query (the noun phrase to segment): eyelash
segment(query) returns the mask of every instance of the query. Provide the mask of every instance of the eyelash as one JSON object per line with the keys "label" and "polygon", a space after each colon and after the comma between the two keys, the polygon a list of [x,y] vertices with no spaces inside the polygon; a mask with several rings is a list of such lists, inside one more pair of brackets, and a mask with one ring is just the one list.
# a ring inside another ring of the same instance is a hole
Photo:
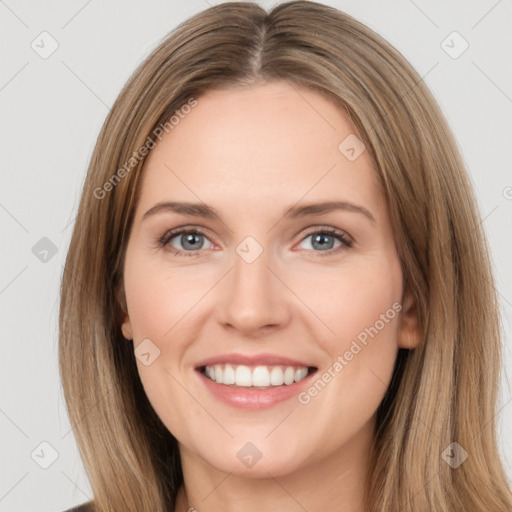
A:
{"label": "eyelash", "polygon": [[[343,244],[336,248],[323,251],[312,251],[317,253],[321,256],[327,256],[332,255],[347,249],[352,248],[354,242],[344,232],[328,226],[321,226],[303,236],[301,242],[310,236],[316,234],[326,234],[335,238]],[[167,232],[157,240],[159,248],[163,248],[167,247],[170,241],[178,235],[187,234],[195,234],[207,237],[206,233],[199,228],[195,227],[187,229],[179,228]],[[199,256],[201,251],[192,251],[172,250],[174,256],[194,257]]]}

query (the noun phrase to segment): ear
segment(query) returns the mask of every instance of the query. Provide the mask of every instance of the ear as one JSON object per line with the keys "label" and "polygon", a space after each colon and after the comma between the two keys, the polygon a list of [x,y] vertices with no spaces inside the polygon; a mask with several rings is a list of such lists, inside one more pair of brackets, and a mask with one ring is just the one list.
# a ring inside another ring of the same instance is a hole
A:
{"label": "ear", "polygon": [[133,334],[130,320],[128,315],[126,315],[125,319],[122,324],[121,327],[122,332],[124,337],[128,340],[133,340]]}
{"label": "ear", "polygon": [[419,315],[415,297],[410,290],[406,290],[402,303],[402,307],[398,337],[398,348],[413,349],[420,345],[421,337]]}
{"label": "ear", "polygon": [[122,280],[117,291],[117,296],[118,304],[121,310],[120,317],[122,335],[128,340],[133,340],[133,333],[128,311],[126,300],[124,285],[124,283]]}

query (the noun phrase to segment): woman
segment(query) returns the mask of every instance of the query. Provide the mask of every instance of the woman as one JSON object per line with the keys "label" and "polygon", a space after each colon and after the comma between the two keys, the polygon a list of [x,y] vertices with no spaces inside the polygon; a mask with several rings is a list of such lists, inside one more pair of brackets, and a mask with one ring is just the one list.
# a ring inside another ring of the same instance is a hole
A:
{"label": "woman", "polygon": [[144,62],[126,84],[101,130],[87,176],[63,276],[60,318],[60,365],[68,410],[95,497],[83,510],[114,511],[318,510],[367,511],[510,511],[512,498],[497,449],[495,421],[500,352],[497,304],[486,246],[471,188],[455,143],[438,106],[416,72],[395,49],[362,24],[333,8],[300,0],[275,6],[269,13],[252,3],[226,3],[207,9],[180,25]]}

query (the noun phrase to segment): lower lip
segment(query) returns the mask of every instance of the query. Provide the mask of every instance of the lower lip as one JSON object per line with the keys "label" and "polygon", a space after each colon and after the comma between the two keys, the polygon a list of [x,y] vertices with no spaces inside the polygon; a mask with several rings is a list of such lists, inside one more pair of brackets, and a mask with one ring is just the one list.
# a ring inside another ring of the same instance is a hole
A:
{"label": "lower lip", "polygon": [[317,372],[313,372],[300,381],[292,384],[259,389],[248,387],[243,387],[235,388],[227,385],[219,384],[197,371],[206,388],[219,400],[231,406],[247,409],[267,409],[298,395],[304,387],[308,386],[310,378]]}

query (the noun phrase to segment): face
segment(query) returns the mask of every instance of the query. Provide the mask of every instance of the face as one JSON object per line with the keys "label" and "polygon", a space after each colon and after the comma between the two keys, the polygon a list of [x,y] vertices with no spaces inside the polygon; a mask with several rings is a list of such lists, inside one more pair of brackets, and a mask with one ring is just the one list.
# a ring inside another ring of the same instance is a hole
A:
{"label": "face", "polygon": [[[144,163],[143,179],[125,259],[124,286],[128,313],[122,327],[125,338],[133,340],[139,374],[150,402],[167,428],[178,440],[182,452],[224,472],[250,476],[283,475],[343,454],[372,436],[375,413],[389,384],[398,347],[410,348],[416,339],[416,317],[410,299],[402,296],[402,274],[384,194],[379,185],[373,163],[345,112],[318,93],[276,81],[248,88],[213,90],[198,98],[198,104],[156,145]],[[332,207],[312,206],[327,203]]]}

